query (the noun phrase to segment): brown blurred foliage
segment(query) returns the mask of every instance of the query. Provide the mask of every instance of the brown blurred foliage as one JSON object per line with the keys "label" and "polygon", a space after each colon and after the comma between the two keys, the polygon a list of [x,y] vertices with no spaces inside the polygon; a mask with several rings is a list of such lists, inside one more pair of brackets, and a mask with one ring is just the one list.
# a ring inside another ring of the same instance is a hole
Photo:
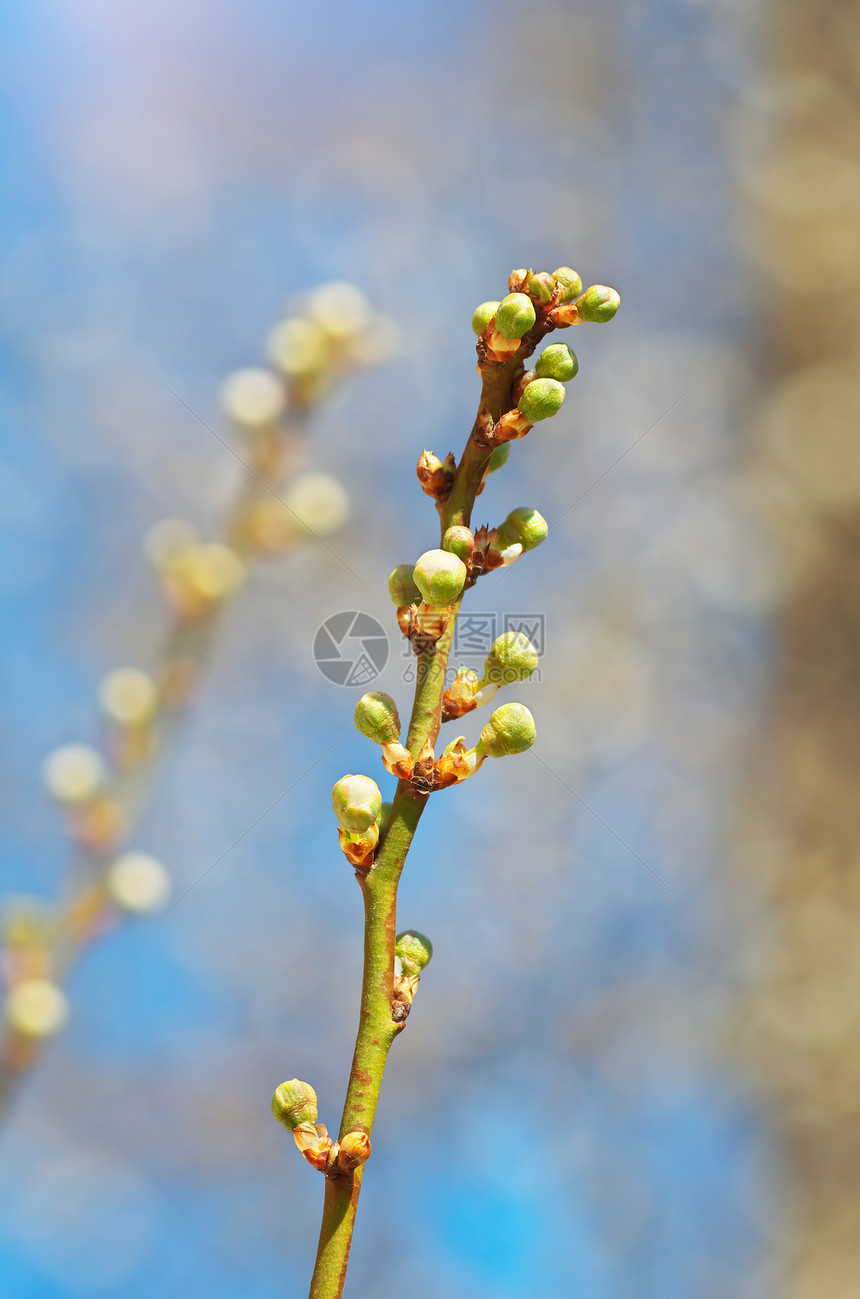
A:
{"label": "brown blurred foliage", "polygon": [[860,4],[833,0],[817,5],[772,2],[764,38],[771,73],[752,93],[752,146],[745,159],[743,180],[750,203],[751,252],[761,300],[758,375],[764,378],[764,393],[754,417],[754,453],[772,489],[767,511],[778,520],[787,592],[777,617],[771,724],[760,743],[742,851],[748,944],[749,979],[738,1014],[737,1036],[771,1104],[786,1160],[791,1199],[774,1244],[784,1299],[854,1299],[860,1289],[860,962],[855,934],[860,903],[860,746],[857,725],[860,630],[860,453],[856,442],[860,412],[860,309]]}

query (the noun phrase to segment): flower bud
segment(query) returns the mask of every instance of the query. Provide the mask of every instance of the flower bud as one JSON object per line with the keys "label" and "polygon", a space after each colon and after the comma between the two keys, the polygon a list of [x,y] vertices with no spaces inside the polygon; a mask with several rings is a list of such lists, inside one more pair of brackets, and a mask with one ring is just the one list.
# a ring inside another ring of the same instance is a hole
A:
{"label": "flower bud", "polygon": [[317,536],[328,536],[338,531],[348,519],[350,506],[348,495],[342,484],[332,476],[319,472],[309,472],[298,476],[288,485],[283,496],[283,504],[301,526]]}
{"label": "flower bud", "polygon": [[393,570],[388,579],[388,586],[390,597],[396,607],[401,608],[420,603],[422,599],[422,594],[414,580],[414,565],[402,564]]}
{"label": "flower bud", "polygon": [[517,703],[509,703],[503,705],[493,713],[481,733],[475,750],[478,754],[496,758],[521,753],[530,748],[536,739],[536,729],[532,714],[524,705]]}
{"label": "flower bud", "polygon": [[525,680],[534,672],[538,663],[538,652],[525,634],[521,632],[508,631],[499,636],[494,643],[485,661],[484,674],[480,686],[490,682],[499,684]]}
{"label": "flower bud", "polygon": [[381,811],[382,801],[379,789],[375,782],[367,776],[349,774],[335,784],[332,791],[332,801],[336,817],[341,828],[348,834],[360,834],[376,822]]}
{"label": "flower bud", "polygon": [[232,421],[250,433],[270,427],[281,417],[286,407],[286,393],[282,382],[268,370],[253,368],[238,370],[230,375],[222,386],[220,396],[223,410]]}
{"label": "flower bud", "polygon": [[420,974],[430,961],[433,953],[432,943],[426,936],[417,931],[411,930],[403,932],[397,936],[395,946],[395,955],[400,960],[403,975],[409,978]]}
{"label": "flower bud", "polygon": [[245,577],[245,566],[237,551],[223,543],[214,542],[196,545],[178,555],[165,571],[166,588],[176,607],[182,615],[191,619],[202,616],[211,611],[212,606],[225,600],[241,586]]}
{"label": "flower bud", "polygon": [[466,581],[467,571],[462,561],[455,555],[441,549],[433,549],[421,555],[415,565],[413,574],[415,583],[427,604],[436,609],[447,608],[456,602],[463,590]]}
{"label": "flower bud", "polygon": [[563,404],[565,394],[565,390],[562,384],[552,378],[539,378],[527,386],[519,400],[518,407],[523,416],[532,423],[546,419],[556,414]]}
{"label": "flower bud", "polygon": [[79,744],[67,744],[56,749],[47,756],[42,769],[43,780],[49,793],[60,802],[68,804],[78,804],[88,802],[96,793],[106,777],[106,766],[101,754],[90,746]]}
{"label": "flower bud", "polygon": [[522,338],[535,324],[536,316],[534,306],[530,298],[522,293],[511,293],[502,300],[497,310],[495,328],[504,338],[511,340]]}
{"label": "flower bud", "polygon": [[371,1145],[369,1137],[364,1131],[354,1130],[346,1133],[338,1144],[338,1151],[336,1157],[337,1166],[341,1172],[348,1173],[367,1162],[371,1153]]}
{"label": "flower bud", "polygon": [[499,549],[519,543],[524,551],[531,550],[543,542],[548,534],[549,528],[545,520],[538,511],[527,507],[520,507],[510,512],[498,530],[496,544]]}
{"label": "flower bud", "polygon": [[271,1107],[273,1116],[282,1124],[291,1131],[303,1124],[316,1125],[318,1110],[316,1093],[310,1085],[297,1079],[292,1079],[281,1084],[274,1092]]}
{"label": "flower bud", "polygon": [[546,348],[536,362],[535,371],[538,376],[563,382],[573,379],[578,372],[578,361],[572,349],[566,343],[555,343]]}
{"label": "flower bud", "polygon": [[473,331],[477,336],[481,335],[493,319],[500,304],[498,301],[486,301],[478,306],[475,310],[472,317],[472,327]]}
{"label": "flower bud", "polygon": [[269,333],[266,345],[268,355],[274,365],[290,377],[304,376],[322,369],[330,358],[329,336],[319,323],[302,317],[292,317],[279,322]]}
{"label": "flower bud", "polygon": [[5,1014],[8,1024],[14,1031],[27,1037],[42,1038],[50,1036],[61,1030],[67,1021],[69,1012],[67,999],[61,988],[50,979],[38,977],[21,979],[13,985],[7,995],[5,1003]]}
{"label": "flower bud", "polygon": [[556,287],[554,278],[546,272],[533,273],[529,276],[525,286],[525,292],[537,304],[544,305],[551,300]]}
{"label": "flower bud", "polygon": [[108,673],[102,680],[99,690],[99,699],[103,710],[109,719],[121,726],[139,726],[148,721],[157,706],[158,694],[155,682],[147,673],[135,668],[117,668]]}
{"label": "flower bud", "polygon": [[401,724],[396,704],[391,696],[383,692],[371,692],[362,696],[355,707],[354,724],[360,733],[378,744],[384,744],[400,738]]}
{"label": "flower bud", "polygon": [[349,342],[367,327],[372,317],[370,305],[364,293],[354,284],[344,281],[336,281],[322,285],[311,292],[306,303],[307,315],[324,329],[328,336],[338,342]]}
{"label": "flower bud", "polygon": [[494,449],[488,463],[487,470],[490,474],[500,469],[506,462],[510,452],[510,443],[503,443]]}
{"label": "flower bud", "polygon": [[170,892],[170,877],[162,864],[150,855],[142,852],[125,852],[115,859],[106,873],[105,884],[108,895],[115,904],[123,910],[135,914],[146,914],[157,910],[166,902]]}
{"label": "flower bud", "polygon": [[606,323],[614,317],[620,305],[620,296],[615,289],[603,285],[592,285],[577,299],[575,304],[580,320],[593,323]]}
{"label": "flower bud", "polygon": [[442,542],[442,548],[461,559],[464,563],[471,557],[475,543],[474,535],[468,527],[458,525],[454,525],[446,530]]}
{"label": "flower bud", "polygon": [[562,289],[561,302],[567,302],[574,298],[581,292],[582,286],[581,278],[571,267],[559,267],[553,273],[553,278]]}

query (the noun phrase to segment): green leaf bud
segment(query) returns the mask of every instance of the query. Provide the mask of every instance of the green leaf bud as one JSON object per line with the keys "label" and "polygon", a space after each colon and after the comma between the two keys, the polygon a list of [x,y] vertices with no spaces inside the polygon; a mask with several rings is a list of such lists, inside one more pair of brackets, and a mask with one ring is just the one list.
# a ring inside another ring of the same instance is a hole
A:
{"label": "green leaf bud", "polygon": [[442,542],[442,548],[458,557],[465,562],[471,557],[475,543],[474,535],[469,528],[459,525],[454,525],[445,532]]}
{"label": "green leaf bud", "polygon": [[535,324],[536,316],[534,306],[530,298],[522,293],[511,293],[502,300],[496,313],[496,330],[505,338],[511,340],[522,338]]}
{"label": "green leaf bud", "polygon": [[495,448],[489,460],[487,469],[489,473],[495,472],[503,466],[507,461],[510,451],[510,443],[506,442]]}
{"label": "green leaf bud", "polygon": [[303,1124],[316,1125],[318,1110],[316,1093],[310,1085],[297,1079],[292,1079],[281,1084],[274,1092],[271,1107],[273,1116],[282,1124],[291,1131]]}
{"label": "green leaf bud", "polygon": [[581,278],[571,267],[559,267],[553,273],[553,278],[562,288],[562,301],[567,302],[574,298],[581,292],[582,286]]}
{"label": "green leaf bud", "polygon": [[579,367],[577,357],[569,346],[564,343],[555,343],[546,348],[535,363],[535,371],[538,376],[563,382],[573,379],[578,372]]}
{"label": "green leaf bud", "polygon": [[462,592],[465,584],[467,573],[464,563],[457,556],[441,549],[433,549],[420,556],[414,567],[414,581],[426,603],[434,608],[446,608],[455,603]]}
{"label": "green leaf bud", "polygon": [[538,663],[538,652],[525,634],[521,632],[508,631],[499,636],[494,643],[485,661],[484,676],[481,684],[488,682],[494,682],[499,684],[525,680],[534,672]]}
{"label": "green leaf bud", "polygon": [[431,960],[433,951],[432,944],[426,936],[417,931],[411,930],[399,934],[396,939],[395,954],[400,960],[403,973],[407,978],[413,977],[421,973]]}
{"label": "green leaf bud", "polygon": [[402,564],[393,570],[388,579],[388,587],[390,596],[395,606],[400,608],[421,603],[422,595],[414,580],[414,565]]}
{"label": "green leaf bud", "polygon": [[354,724],[360,733],[379,745],[399,740],[401,725],[396,703],[391,696],[383,692],[371,692],[362,696],[355,707]]}
{"label": "green leaf bud", "polygon": [[551,300],[556,287],[554,277],[545,272],[530,274],[525,286],[525,291],[532,300],[543,306]]}
{"label": "green leaf bud", "polygon": [[497,301],[486,301],[478,306],[475,310],[472,317],[472,328],[475,334],[480,336],[491,322],[501,304]]}
{"label": "green leaf bud", "polygon": [[381,794],[375,782],[367,776],[350,774],[344,777],[335,784],[332,791],[332,801],[336,817],[341,828],[349,834],[358,834],[366,830],[377,821],[381,811],[382,803]]}
{"label": "green leaf bud", "polygon": [[563,385],[553,378],[539,378],[527,386],[519,399],[518,407],[523,416],[531,423],[535,423],[555,415],[563,404],[565,393]]}
{"label": "green leaf bud", "polygon": [[592,285],[577,299],[575,304],[580,320],[593,323],[606,323],[614,317],[620,305],[620,296],[615,289],[603,285]]}
{"label": "green leaf bud", "polygon": [[481,732],[475,751],[479,754],[496,758],[521,753],[530,748],[536,739],[536,728],[532,714],[524,705],[517,703],[509,703],[503,705],[493,713]]}

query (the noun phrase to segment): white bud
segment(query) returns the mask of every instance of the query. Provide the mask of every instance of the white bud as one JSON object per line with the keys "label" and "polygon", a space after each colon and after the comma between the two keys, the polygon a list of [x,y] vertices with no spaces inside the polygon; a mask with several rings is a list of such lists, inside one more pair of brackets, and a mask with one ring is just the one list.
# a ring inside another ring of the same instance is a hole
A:
{"label": "white bud", "polygon": [[79,744],[69,744],[59,747],[49,754],[43,765],[42,772],[44,783],[50,794],[60,802],[72,804],[87,802],[98,790],[106,777],[106,766],[102,755],[90,746]]}
{"label": "white bud", "polygon": [[257,368],[240,369],[230,375],[222,385],[220,395],[222,407],[226,415],[237,424],[249,430],[257,430],[270,426],[280,418],[286,408],[286,393],[282,382],[268,370]]}
{"label": "white bud", "polygon": [[158,860],[148,854],[140,852],[127,852],[116,858],[107,871],[105,882],[108,894],[114,903],[122,909],[131,913],[144,914],[158,910],[163,906],[170,894],[170,878],[168,872]]}
{"label": "white bud", "polygon": [[69,1012],[67,998],[59,986],[50,980],[42,978],[26,978],[13,985],[6,998],[5,1015],[8,1023],[16,1032],[35,1038],[47,1037],[59,1031],[67,1021]]}
{"label": "white bud", "polygon": [[158,696],[156,684],[148,674],[138,669],[126,667],[114,669],[103,678],[99,691],[99,698],[102,709],[109,718],[120,725],[129,726],[139,725],[149,719],[156,708]]}
{"label": "white bud", "polygon": [[269,333],[266,346],[268,356],[276,367],[291,377],[311,374],[323,368],[329,359],[329,339],[323,327],[315,321],[300,317],[292,317],[278,323]]}
{"label": "white bud", "polygon": [[371,317],[370,305],[364,294],[354,284],[347,282],[332,282],[321,286],[310,294],[305,306],[308,316],[319,324],[331,337],[339,341],[347,341],[360,332],[368,323]]}
{"label": "white bud", "polygon": [[329,535],[338,531],[348,519],[350,506],[349,498],[342,484],[336,479],[326,473],[307,473],[299,476],[290,484],[283,497],[284,502],[305,528],[319,535]]}

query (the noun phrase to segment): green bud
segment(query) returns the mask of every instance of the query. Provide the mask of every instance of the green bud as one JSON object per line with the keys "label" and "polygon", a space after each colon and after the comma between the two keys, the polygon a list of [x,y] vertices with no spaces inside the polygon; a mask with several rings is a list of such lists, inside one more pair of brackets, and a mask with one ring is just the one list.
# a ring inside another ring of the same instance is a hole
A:
{"label": "green bud", "polygon": [[592,285],[577,299],[575,303],[580,320],[593,323],[606,323],[614,317],[620,305],[620,295],[612,288],[602,285]]}
{"label": "green bud", "polygon": [[573,379],[578,372],[579,367],[577,357],[569,346],[565,343],[555,343],[546,348],[535,364],[535,373],[542,378],[547,378],[563,382]]}
{"label": "green bud", "polygon": [[562,301],[567,302],[574,298],[581,292],[582,286],[581,278],[571,267],[560,267],[553,272],[553,279],[562,286]]}
{"label": "green bud", "polygon": [[500,549],[518,543],[526,551],[534,548],[543,542],[548,534],[549,528],[545,520],[537,510],[526,507],[518,507],[509,514],[498,530],[496,546]]}
{"label": "green bud", "polygon": [[494,449],[488,462],[488,472],[491,473],[495,472],[503,466],[506,462],[510,453],[510,442],[505,442]]}
{"label": "green bud", "polygon": [[301,1124],[316,1125],[318,1112],[316,1093],[310,1085],[297,1079],[283,1082],[274,1092],[271,1107],[273,1116],[292,1132]]}
{"label": "green bud", "polygon": [[344,777],[332,788],[332,801],[336,817],[340,826],[346,833],[357,834],[366,830],[377,821],[381,811],[382,801],[379,789],[375,782],[367,776],[350,774]]}
{"label": "green bud", "polygon": [[518,407],[523,416],[533,424],[556,414],[563,404],[565,393],[563,385],[553,378],[540,378],[527,386],[519,399]]}
{"label": "green bud", "polygon": [[494,643],[486,659],[483,680],[499,684],[525,680],[534,672],[538,663],[538,653],[527,636],[521,632],[508,631],[499,636]]}
{"label": "green bud", "polygon": [[530,748],[536,737],[536,729],[532,714],[523,704],[509,703],[503,705],[493,713],[481,732],[478,743],[475,747],[477,754],[496,758],[521,753]]}
{"label": "green bud", "polygon": [[421,593],[413,580],[414,566],[407,564],[402,564],[393,570],[388,579],[388,587],[390,596],[395,606],[399,608],[420,603],[422,598]]}
{"label": "green bud", "polygon": [[534,306],[530,298],[522,293],[511,293],[502,300],[496,313],[496,330],[504,337],[511,340],[521,338],[535,325],[536,316]]}
{"label": "green bud", "polygon": [[498,301],[486,301],[478,306],[475,310],[472,317],[472,328],[475,334],[479,336],[482,334],[495,316],[500,304]]}
{"label": "green bud", "polygon": [[421,973],[431,960],[433,951],[432,944],[426,936],[417,931],[411,930],[399,934],[396,939],[395,950],[395,955],[400,959],[403,972],[406,977],[413,977]]}
{"label": "green bud", "polygon": [[525,290],[529,297],[535,302],[542,305],[548,303],[551,299],[556,287],[554,277],[545,272],[531,274],[526,283]]}
{"label": "green bud", "polygon": [[445,532],[442,542],[442,548],[458,557],[464,562],[470,558],[474,549],[475,539],[470,529],[464,526],[454,525]]}
{"label": "green bud", "polygon": [[360,733],[378,744],[383,744],[399,740],[401,725],[396,703],[391,696],[383,692],[372,692],[362,696],[355,707],[354,724]]}
{"label": "green bud", "polygon": [[420,556],[414,567],[414,581],[426,603],[434,608],[444,609],[456,602],[463,590],[467,574],[465,566],[457,556],[441,549],[433,549]]}

